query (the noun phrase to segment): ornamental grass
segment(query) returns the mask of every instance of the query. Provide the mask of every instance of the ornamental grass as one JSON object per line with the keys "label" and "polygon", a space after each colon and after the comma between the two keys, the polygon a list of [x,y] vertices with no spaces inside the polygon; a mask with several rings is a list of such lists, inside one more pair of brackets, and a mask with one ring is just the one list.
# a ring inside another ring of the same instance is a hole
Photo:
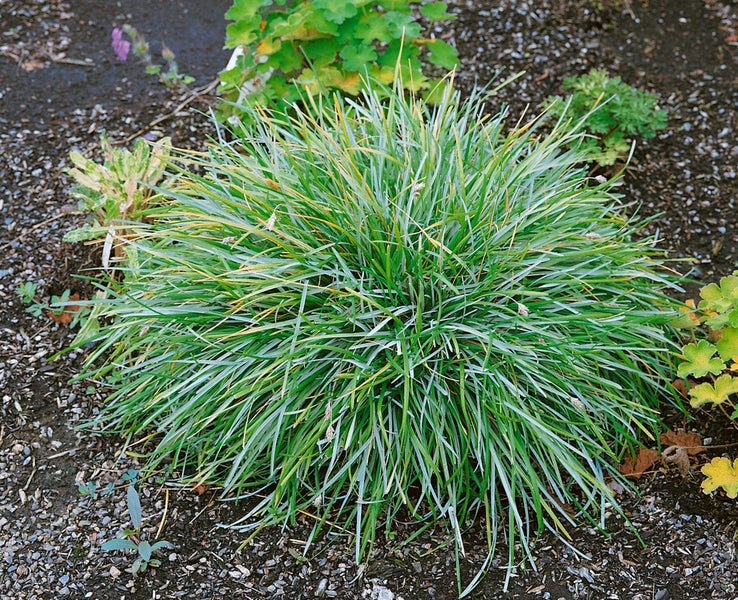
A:
{"label": "ornamental grass", "polygon": [[315,515],[315,525],[352,531],[357,558],[363,559],[381,527],[389,528],[401,509],[422,523],[444,522],[461,555],[469,520],[485,521],[491,559],[500,541],[513,565],[516,547],[528,556],[535,535],[547,529],[565,538],[567,528],[584,520],[600,525],[606,504],[618,507],[607,480],[623,480],[615,464],[659,425],[657,410],[674,350],[669,325],[675,305],[664,293],[672,281],[640,223],[626,217],[612,181],[590,180],[563,121],[546,134],[535,123],[508,127],[504,112],[487,117],[482,94],[463,102],[450,86],[438,91],[434,105],[376,85],[358,101],[335,99],[285,113],[252,112],[233,141],[218,140],[203,154],[174,152],[163,197],[127,244],[127,258],[93,310],[100,324],[78,342],[98,341],[82,376],[105,381],[113,388],[96,421],[110,431],[135,434],[156,432],[148,466],[167,460],[185,482],[220,485],[231,495],[254,498],[253,510],[235,526],[248,532],[273,523],[291,523],[300,512]]}

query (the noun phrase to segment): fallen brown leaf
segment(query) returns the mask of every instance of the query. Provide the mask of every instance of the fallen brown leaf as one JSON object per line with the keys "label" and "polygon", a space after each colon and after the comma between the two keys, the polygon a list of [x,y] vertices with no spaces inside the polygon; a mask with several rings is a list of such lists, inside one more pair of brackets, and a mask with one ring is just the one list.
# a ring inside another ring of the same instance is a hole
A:
{"label": "fallen brown leaf", "polygon": [[193,488],[193,489],[197,494],[201,496],[203,494],[209,489],[210,489],[210,486],[205,485],[201,484],[196,484]]}
{"label": "fallen brown leaf", "polygon": [[[80,309],[80,305],[67,305],[61,313],[56,313],[50,310],[47,314],[54,322],[65,325],[69,325],[73,320],[76,312]],[[68,301],[76,301],[81,299],[79,293],[74,293],[69,296]]]}
{"label": "fallen brown leaf", "polygon": [[663,446],[678,446],[683,448],[689,456],[697,455],[706,449],[702,444],[702,439],[699,433],[695,432],[687,432],[684,430],[673,431],[669,430],[661,434],[660,439]]}
{"label": "fallen brown leaf", "polygon": [[656,463],[660,460],[660,454],[655,450],[647,448],[641,448],[636,456],[628,456],[618,468],[620,473],[627,477],[639,478]]}
{"label": "fallen brown leaf", "polygon": [[688,399],[688,388],[684,380],[680,378],[674,379],[671,383],[672,386],[683,399]]}

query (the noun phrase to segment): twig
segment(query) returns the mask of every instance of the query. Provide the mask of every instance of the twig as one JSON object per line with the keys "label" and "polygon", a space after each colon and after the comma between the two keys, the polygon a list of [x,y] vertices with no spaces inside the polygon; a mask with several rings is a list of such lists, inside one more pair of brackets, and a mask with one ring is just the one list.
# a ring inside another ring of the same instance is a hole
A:
{"label": "twig", "polygon": [[25,491],[27,491],[30,485],[32,480],[36,473],[38,469],[34,468],[31,473],[25,485],[22,489]]}
{"label": "twig", "polygon": [[64,64],[89,68],[95,68],[96,64],[93,62],[89,62],[84,60],[71,58],[61,57],[57,57],[49,53],[47,53],[48,58],[53,62],[59,64]]}
{"label": "twig", "polygon": [[77,448],[72,448],[46,457],[47,460],[58,458],[62,456],[68,455],[77,450]]}
{"label": "twig", "polygon": [[626,9],[633,20],[636,21],[637,19],[636,15],[634,13],[633,8],[632,10],[631,0],[625,0],[624,3]]}
{"label": "twig", "polygon": [[218,84],[220,80],[216,79],[206,86],[198,90],[196,90],[191,94],[172,111],[154,120],[133,134],[122,140],[111,142],[112,145],[126,145],[147,132],[157,125],[173,117],[196,99],[210,93]]}

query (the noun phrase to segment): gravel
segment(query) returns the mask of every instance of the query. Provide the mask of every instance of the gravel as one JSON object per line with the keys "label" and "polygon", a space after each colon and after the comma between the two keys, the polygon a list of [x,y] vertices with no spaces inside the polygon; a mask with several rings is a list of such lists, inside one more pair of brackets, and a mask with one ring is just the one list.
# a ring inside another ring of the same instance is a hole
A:
{"label": "gravel", "polygon": [[[101,390],[87,382],[69,383],[84,356],[74,353],[52,360],[74,335],[64,325],[27,313],[14,290],[23,282],[37,283],[39,300],[70,288],[85,297],[91,289],[71,275],[99,265],[99,248],[63,244],[62,235],[79,224],[63,172],[72,148],[96,156],[98,135],[104,128],[113,140],[124,140],[144,130],[155,136],[172,135],[179,145],[199,147],[213,128],[198,111],[208,112],[208,95],[180,109],[183,101],[142,74],[140,65],[116,63],[107,40],[111,26],[131,22],[155,43],[165,37],[183,71],[196,74],[200,88],[207,86],[226,59],[221,49],[227,0],[214,4],[172,0],[166,3],[39,0],[0,1],[0,349],[0,599],[70,598],[322,598],[403,600],[456,597],[454,557],[441,526],[406,541],[415,530],[411,522],[397,521],[389,538],[378,542],[367,566],[353,564],[350,536],[337,531],[320,538],[305,552],[311,520],[304,516],[286,530],[269,529],[248,543],[218,524],[233,522],[249,508],[219,500],[215,489],[182,489],[165,483],[160,473],[139,482],[146,540],[167,539],[175,548],[158,553],[162,566],[142,575],[129,572],[134,557],[124,552],[104,552],[100,546],[130,526],[124,475],[141,467],[137,459],[147,443],[76,429],[105,400]],[[735,217],[738,150],[733,136],[738,122],[738,10],[729,2],[624,1],[616,11],[607,0],[457,1],[450,4],[458,19],[437,32],[459,46],[462,62],[457,79],[463,88],[488,81],[501,66],[506,74],[527,72],[500,93],[513,118],[535,113],[548,95],[560,93],[563,78],[599,66],[659,95],[661,105],[669,111],[669,129],[639,146],[621,188],[626,199],[642,203],[641,214],[651,216],[673,258],[694,257],[693,274],[706,282],[735,269],[738,236]],[[722,495],[702,495],[695,467],[685,476],[664,462],[634,482],[638,494],[620,492],[631,527],[617,514],[607,516],[608,536],[585,525],[572,532],[572,548],[544,534],[534,548],[538,571],[522,565],[512,571],[508,593],[502,592],[506,564],[499,559],[472,598],[615,599],[738,599],[735,542],[738,504]],[[735,430],[722,415],[701,413],[695,421],[669,411],[664,416],[669,427],[693,430],[710,439],[707,457],[735,453]],[[485,556],[483,523],[470,524],[461,571],[471,576]]]}

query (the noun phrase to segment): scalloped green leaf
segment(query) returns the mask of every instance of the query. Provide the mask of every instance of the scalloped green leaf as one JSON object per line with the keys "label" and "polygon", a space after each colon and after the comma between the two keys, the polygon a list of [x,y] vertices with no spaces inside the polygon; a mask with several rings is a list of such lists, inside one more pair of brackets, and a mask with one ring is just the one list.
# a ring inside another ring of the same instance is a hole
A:
{"label": "scalloped green leaf", "polygon": [[738,276],[732,275],[721,278],[719,285],[712,283],[704,287],[700,292],[702,300],[699,304],[699,309],[713,311],[719,313],[724,313],[729,311],[733,308],[738,308]]}
{"label": "scalloped green leaf", "polygon": [[712,461],[701,468],[701,472],[707,477],[700,485],[704,493],[708,494],[722,487],[729,498],[734,498],[738,497],[738,457],[731,463],[730,459],[723,457],[715,457]]}
{"label": "scalloped green leaf", "polygon": [[696,386],[689,390],[690,404],[692,407],[697,408],[705,404],[712,404],[716,405],[721,404],[729,399],[730,395],[738,393],[738,379],[726,374],[717,378],[714,385],[708,382]]}
{"label": "scalloped green leaf", "polygon": [[448,44],[444,41],[439,39],[430,40],[426,45],[429,53],[429,60],[434,64],[447,69],[452,69],[459,64],[458,55],[456,49]]}
{"label": "scalloped green leaf", "polygon": [[716,375],[720,374],[725,366],[724,362],[718,358],[713,358],[717,350],[716,346],[705,340],[702,340],[697,343],[691,343],[686,345],[683,349],[684,362],[678,365],[677,373],[679,377],[686,377],[691,375],[695,377],[703,377],[709,373]]}
{"label": "scalloped green leaf", "polygon": [[321,11],[325,19],[339,25],[348,19],[356,15],[358,10],[355,4],[354,0],[313,0],[312,4],[317,9]]}
{"label": "scalloped green leaf", "polygon": [[738,357],[738,329],[731,327],[727,327],[722,330],[721,339],[716,344],[718,352],[722,360],[727,362],[735,357]]}
{"label": "scalloped green leaf", "polygon": [[448,6],[446,2],[432,2],[423,5],[420,9],[421,14],[427,18],[428,20],[432,22],[444,20],[451,20],[456,18],[456,15],[447,11]]}
{"label": "scalloped green leaf", "polygon": [[340,51],[340,56],[343,60],[343,65],[346,70],[363,72],[372,63],[377,60],[378,55],[372,46],[367,45],[365,46],[347,46]]}

